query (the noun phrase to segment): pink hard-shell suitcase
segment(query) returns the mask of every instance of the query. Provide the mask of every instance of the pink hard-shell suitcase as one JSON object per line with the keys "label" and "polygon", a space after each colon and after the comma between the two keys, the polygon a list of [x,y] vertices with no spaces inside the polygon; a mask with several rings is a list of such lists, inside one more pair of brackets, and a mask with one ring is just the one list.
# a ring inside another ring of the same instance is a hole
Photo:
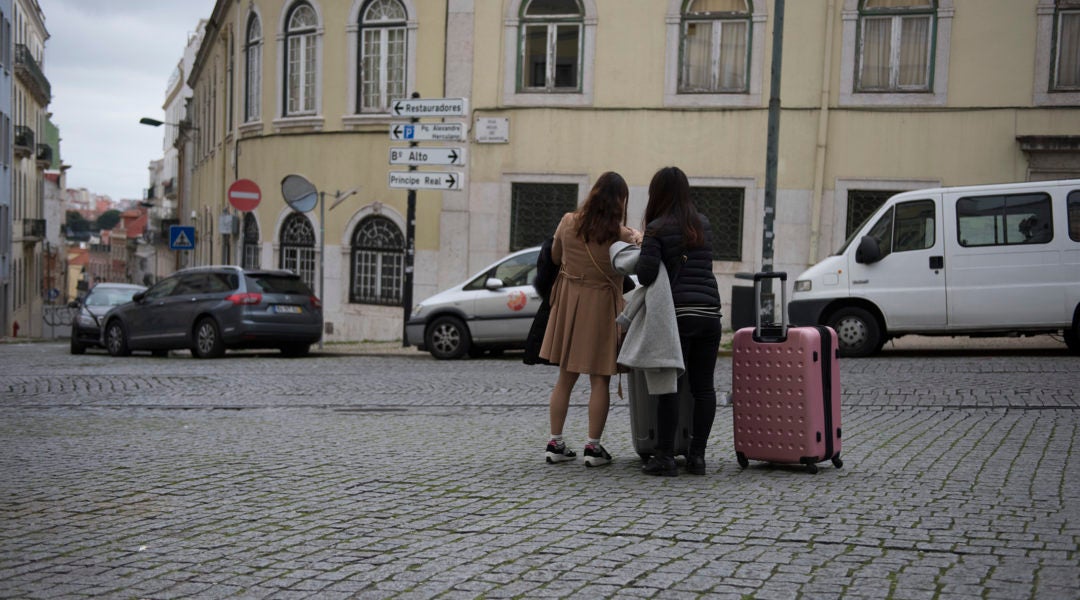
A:
{"label": "pink hard-shell suitcase", "polygon": [[[811,473],[818,472],[817,463],[830,460],[836,468],[841,468],[841,396],[836,333],[829,326],[788,327],[785,288],[786,272],[768,272],[754,274],[756,326],[739,329],[734,335],[732,392],[734,443],[739,466],[746,468],[751,460],[791,464],[804,464]],[[767,278],[780,279],[782,323],[762,325],[760,315],[761,281]]]}

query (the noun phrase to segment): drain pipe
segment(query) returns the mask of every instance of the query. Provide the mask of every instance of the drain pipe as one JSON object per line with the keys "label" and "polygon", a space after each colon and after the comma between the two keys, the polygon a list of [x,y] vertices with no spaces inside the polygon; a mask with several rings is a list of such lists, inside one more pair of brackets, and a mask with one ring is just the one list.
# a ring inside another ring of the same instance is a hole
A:
{"label": "drain pipe", "polygon": [[831,91],[831,76],[834,40],[835,0],[826,0],[826,21],[824,54],[822,72],[822,86],[819,109],[818,127],[815,154],[815,168],[811,214],[811,227],[808,258],[808,265],[814,264],[819,260],[825,164],[828,144],[829,106]]}

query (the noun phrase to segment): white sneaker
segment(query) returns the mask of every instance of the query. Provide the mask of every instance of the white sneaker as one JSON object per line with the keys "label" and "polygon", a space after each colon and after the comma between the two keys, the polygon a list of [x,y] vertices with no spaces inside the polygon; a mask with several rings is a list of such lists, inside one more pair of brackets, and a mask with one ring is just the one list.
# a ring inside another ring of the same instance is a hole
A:
{"label": "white sneaker", "polygon": [[551,440],[548,444],[546,450],[546,463],[553,464],[568,461],[573,461],[576,457],[576,453],[568,449],[564,442],[558,442]]}
{"label": "white sneaker", "polygon": [[585,466],[590,467],[594,467],[608,464],[612,462],[612,456],[599,444],[587,444],[583,450]]}

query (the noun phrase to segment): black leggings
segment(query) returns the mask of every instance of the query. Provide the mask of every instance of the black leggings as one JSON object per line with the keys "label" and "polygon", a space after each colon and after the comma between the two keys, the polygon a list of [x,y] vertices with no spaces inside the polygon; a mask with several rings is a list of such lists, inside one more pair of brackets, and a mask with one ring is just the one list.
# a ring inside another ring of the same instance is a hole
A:
{"label": "black leggings", "polygon": [[[679,389],[688,384],[693,398],[692,436],[689,453],[703,456],[715,416],[717,399],[714,383],[714,373],[721,336],[720,317],[687,316],[677,319],[685,369],[685,373],[678,381]],[[657,450],[673,452],[676,433],[679,420],[679,409],[678,394],[659,395],[657,422],[658,433]]]}

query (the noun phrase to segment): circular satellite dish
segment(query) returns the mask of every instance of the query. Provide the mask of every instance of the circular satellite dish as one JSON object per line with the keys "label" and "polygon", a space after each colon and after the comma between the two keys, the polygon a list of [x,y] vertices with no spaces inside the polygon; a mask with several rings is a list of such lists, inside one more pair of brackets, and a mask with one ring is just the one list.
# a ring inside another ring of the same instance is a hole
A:
{"label": "circular satellite dish", "polygon": [[312,183],[302,176],[294,174],[291,174],[284,177],[281,184],[282,193],[286,203],[296,211],[305,213],[310,211],[315,208],[318,200],[318,193],[315,187]]}

